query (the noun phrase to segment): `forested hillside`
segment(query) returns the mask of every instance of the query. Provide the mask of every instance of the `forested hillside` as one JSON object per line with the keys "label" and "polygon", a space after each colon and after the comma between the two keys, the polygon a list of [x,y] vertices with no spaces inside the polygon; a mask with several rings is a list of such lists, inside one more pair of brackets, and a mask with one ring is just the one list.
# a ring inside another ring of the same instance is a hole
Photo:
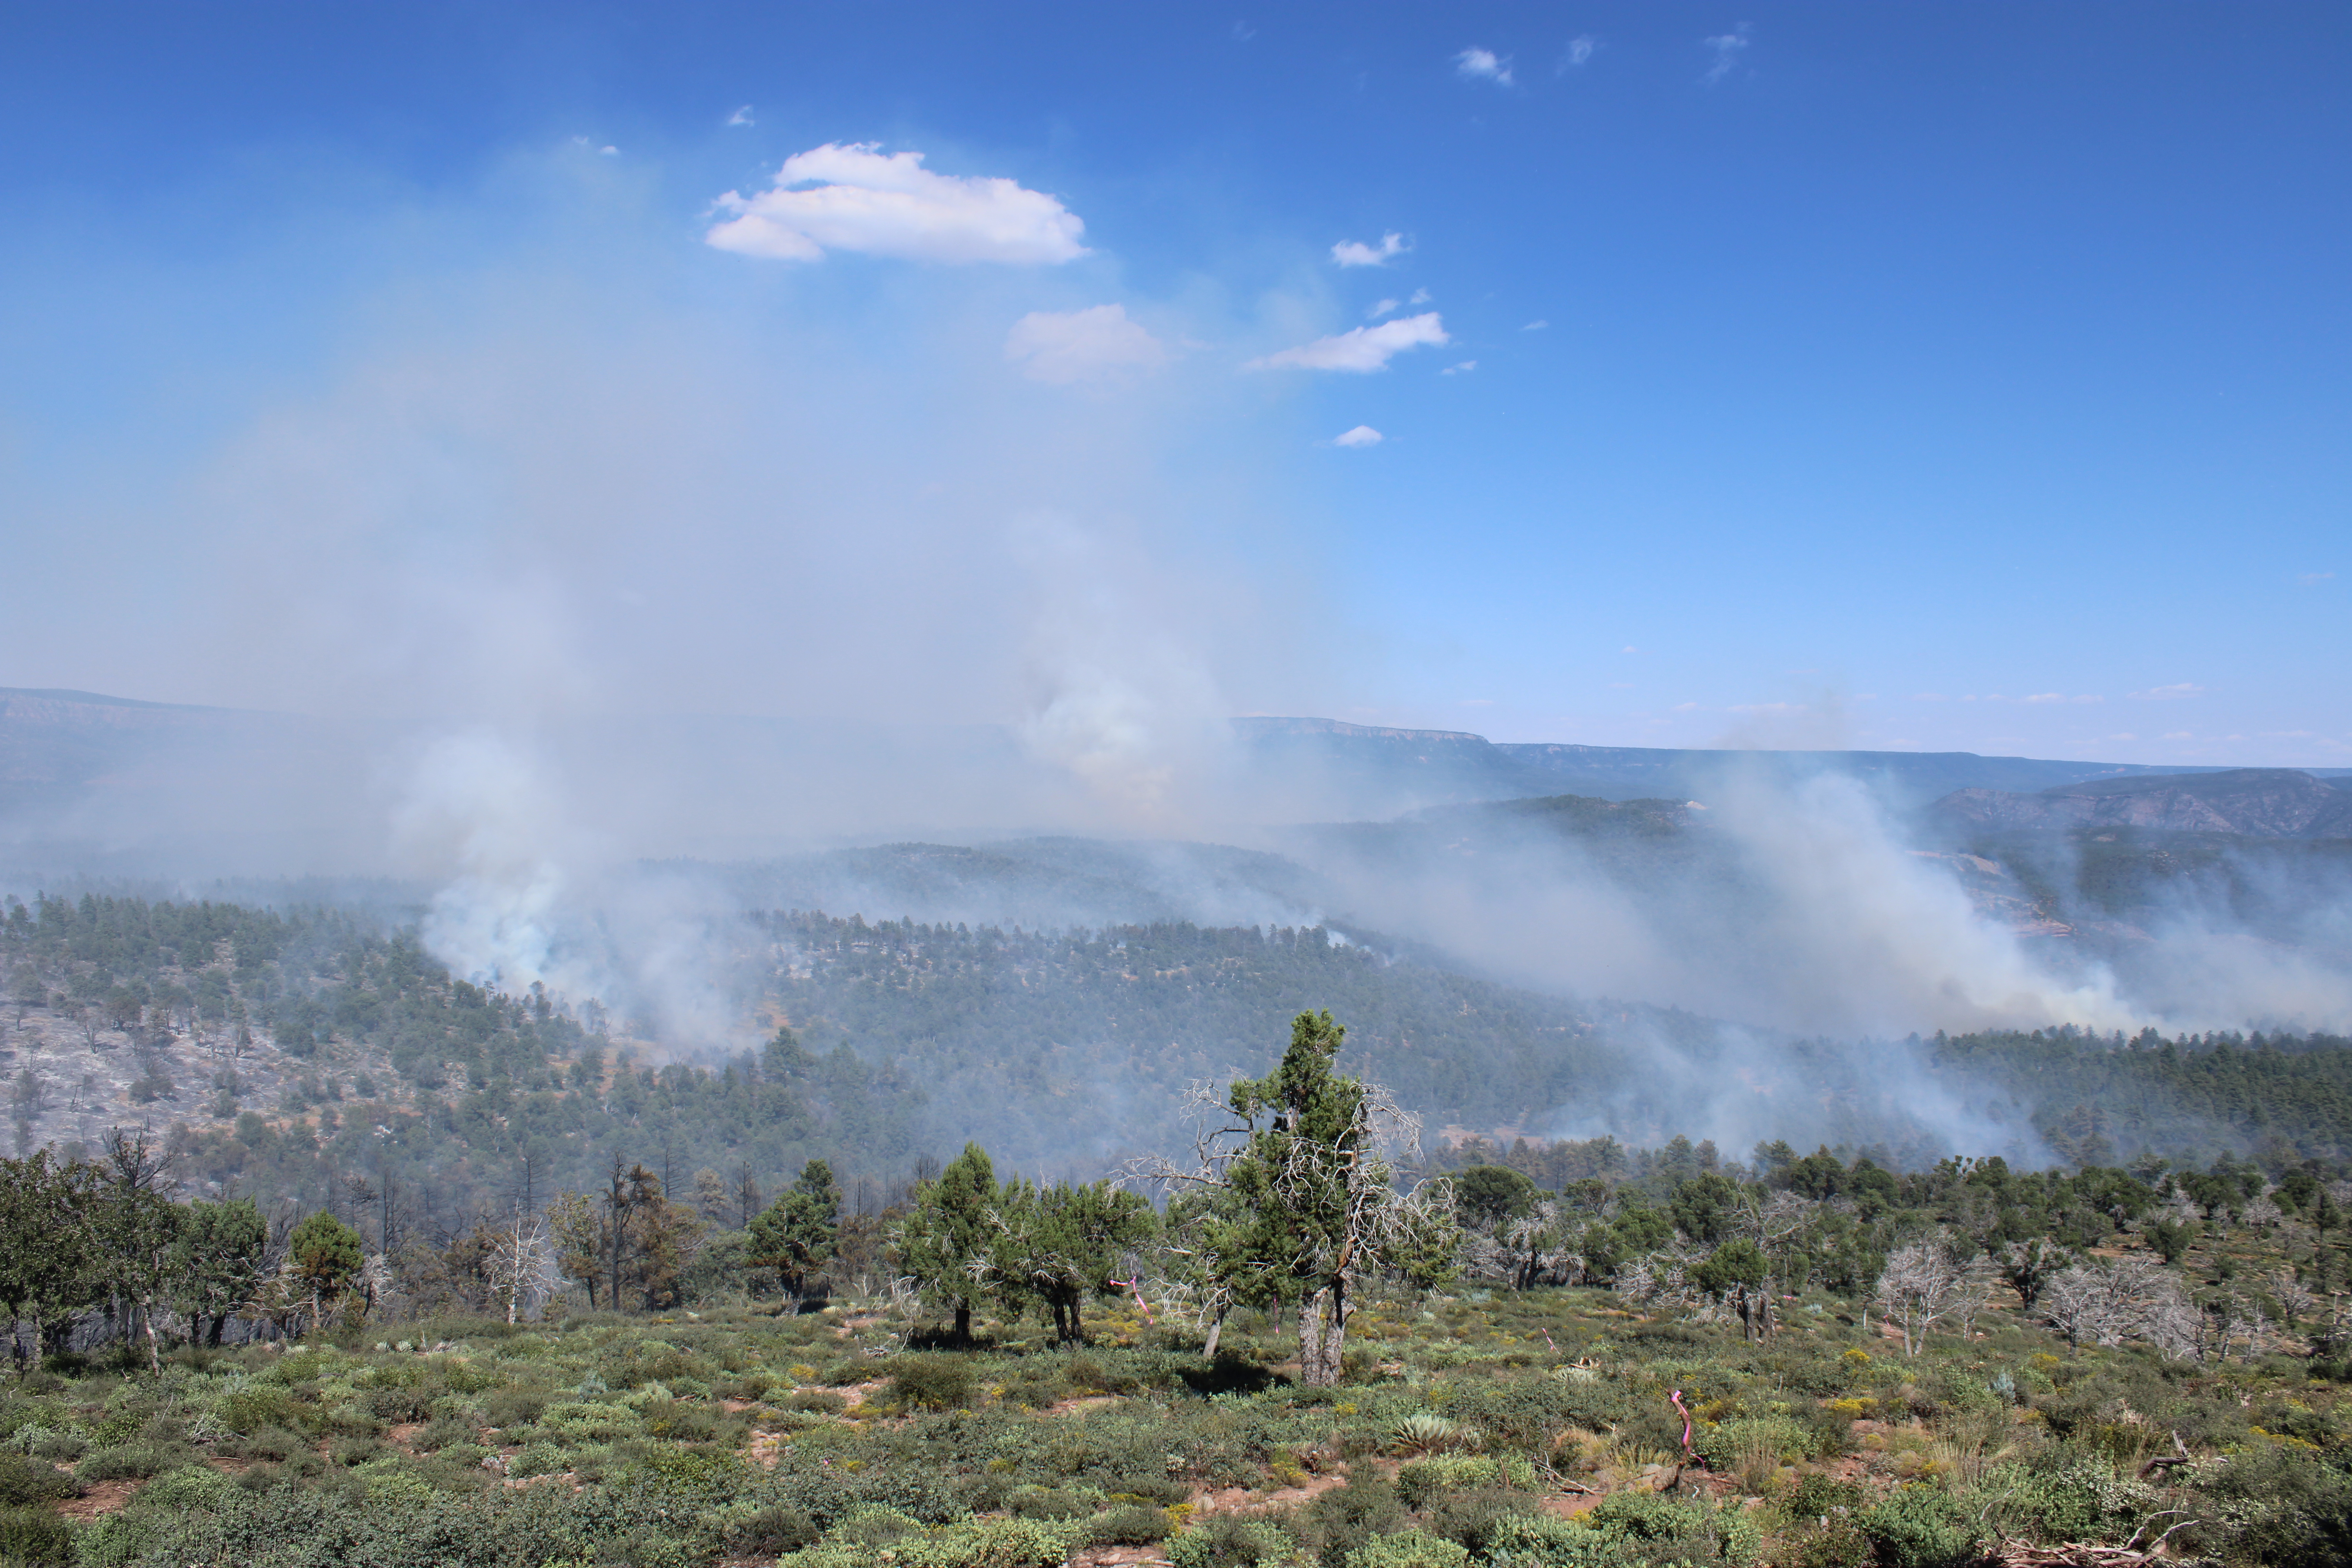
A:
{"label": "forested hillside", "polygon": [[1297,1012],[1327,1005],[1349,1026],[1347,1058],[1439,1131],[1508,1139],[1607,1131],[1631,1145],[1662,1146],[1677,1134],[1830,1144],[1915,1168],[1956,1152],[1952,1107],[1999,1135],[1968,1147],[2024,1163],[2256,1154],[2274,1164],[2352,1156],[2352,1045],[2326,1037],[2099,1037],[2068,1030],[1871,1043],[1779,1039],[1667,1012],[1577,1003],[1504,986],[1328,931],[1156,925],[1057,934],[782,913],[744,918],[726,980],[743,1023],[738,1044],[645,1038],[590,1000],[502,994],[456,980],[409,935],[337,912],[87,898],[12,905],[0,926],[0,965],[11,1000],[0,1022],[16,1149],[94,1150],[110,1127],[149,1125],[173,1140],[195,1189],[336,1205],[382,1236],[602,1182],[614,1155],[645,1163],[682,1192],[697,1176],[772,1190],[811,1158],[826,1158],[873,1203],[975,1137],[1013,1169],[1086,1176],[1183,1137],[1177,1103],[1187,1084],[1259,1072]]}

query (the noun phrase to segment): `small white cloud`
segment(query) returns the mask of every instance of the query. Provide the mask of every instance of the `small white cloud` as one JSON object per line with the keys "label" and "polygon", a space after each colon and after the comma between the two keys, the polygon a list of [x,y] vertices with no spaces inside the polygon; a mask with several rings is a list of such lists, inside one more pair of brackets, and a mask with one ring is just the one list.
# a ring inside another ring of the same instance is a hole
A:
{"label": "small white cloud", "polygon": [[2019,700],[2022,704],[2035,705],[2063,703],[2067,700],[2063,693],[2050,692],[2024,696]]}
{"label": "small white cloud", "polygon": [[2188,699],[2202,694],[2206,689],[2196,683],[2182,682],[2129,693],[2131,698],[2147,700],[2166,700]]}
{"label": "small white cloud", "polygon": [[1392,231],[1385,234],[1378,247],[1352,240],[1339,242],[1332,247],[1331,255],[1335,262],[1342,267],[1381,266],[1411,247],[1402,234]]}
{"label": "small white cloud", "polygon": [[2332,580],[2336,574],[2331,571],[2299,574],[2296,581],[2303,585],[2314,585]]}
{"label": "small white cloud", "polygon": [[2176,742],[2194,740],[2193,732],[2188,731],[2173,731],[2162,734],[2159,738],[2165,741]]}
{"label": "small white cloud", "polygon": [[1728,33],[1702,39],[1703,47],[1711,52],[1713,58],[1702,79],[1710,85],[1719,82],[1733,70],[1746,49],[1749,47],[1748,24],[1743,23]]}
{"label": "small white cloud", "polygon": [[1256,36],[1257,30],[1255,26],[1244,20],[1236,20],[1233,25],[1229,35],[1234,42],[1248,42]]}
{"label": "small white cloud", "polygon": [[1461,51],[1454,59],[1457,74],[1466,79],[1487,79],[1506,88],[1514,84],[1510,57],[1501,57],[1485,47],[1472,47]]}
{"label": "small white cloud", "polygon": [[1287,368],[1339,371],[1361,374],[1381,371],[1395,353],[1417,346],[1441,346],[1450,342],[1437,313],[1433,312],[1390,321],[1373,327],[1361,327],[1251,361],[1243,368],[1252,370]]}
{"label": "small white cloud", "polygon": [[1168,359],[1166,347],[1140,324],[1129,319],[1121,305],[1110,304],[1068,312],[1031,312],[1015,322],[1005,340],[1003,356],[1034,380],[1062,384],[1157,368]]}
{"label": "small white cloud", "polygon": [[1570,40],[1561,57],[1555,73],[1563,76],[1572,69],[1580,68],[1588,63],[1599,47],[1598,40],[1588,34]]}
{"label": "small white cloud", "polygon": [[1550,323],[1545,319],[1537,319],[1526,323],[1520,330],[1524,331],[1538,331],[1547,330]]}
{"label": "small white cloud", "polygon": [[1089,254],[1079,242],[1084,223],[1051,195],[1024,188],[1011,178],[945,176],[925,169],[920,152],[881,155],[874,144],[827,144],[785,160],[770,190],[747,198],[731,190],[718,200],[717,207],[737,215],[709,228],[705,240],[715,247],[772,259],[816,260],[830,249],[946,263],[1059,264]]}
{"label": "small white cloud", "polygon": [[1937,702],[1948,700],[1943,694],[1929,692],[1915,693],[1909,700],[1915,701],[1933,701]]}
{"label": "small white cloud", "polygon": [[571,139],[573,144],[585,150],[593,151],[601,156],[609,157],[618,156],[619,149],[613,145],[598,145],[589,137],[583,135],[575,135]]}
{"label": "small white cloud", "polygon": [[725,121],[726,125],[731,127],[751,127],[756,124],[753,115],[753,107],[748,103],[735,110]]}
{"label": "small white cloud", "polygon": [[1349,430],[1333,439],[1333,446],[1351,448],[1370,447],[1381,443],[1385,438],[1381,433],[1368,426],[1359,426]]}
{"label": "small white cloud", "polygon": [[1401,301],[1392,298],[1384,298],[1376,302],[1367,313],[1369,318],[1376,320],[1394,312],[1400,308]]}
{"label": "small white cloud", "polygon": [[1440,374],[1450,376],[1476,370],[1477,363],[1476,360],[1467,360],[1444,369]]}
{"label": "small white cloud", "polygon": [[1673,712],[1688,712],[1699,710],[1700,705],[1694,701],[1685,701],[1673,706],[1669,710]]}
{"label": "small white cloud", "polygon": [[1624,654],[1630,655],[1638,653],[1638,648],[1632,645],[1627,645],[1621,650]]}

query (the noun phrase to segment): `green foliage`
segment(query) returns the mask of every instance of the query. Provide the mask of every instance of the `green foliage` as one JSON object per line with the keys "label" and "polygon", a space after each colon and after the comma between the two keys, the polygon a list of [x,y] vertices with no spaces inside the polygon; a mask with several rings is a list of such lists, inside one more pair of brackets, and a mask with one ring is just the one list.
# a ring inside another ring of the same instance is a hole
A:
{"label": "green foliage", "polygon": [[47,1465],[13,1453],[0,1452],[0,1507],[30,1507],[54,1502],[75,1495],[78,1489],[73,1479]]}
{"label": "green foliage", "polygon": [[917,1282],[927,1300],[953,1312],[957,1338],[969,1339],[971,1314],[984,1298],[974,1274],[985,1273],[992,1261],[997,1237],[993,1217],[1003,1203],[988,1154],[976,1143],[968,1143],[962,1152],[919,1192],[913,1209],[902,1223],[896,1245],[901,1268]]}
{"label": "green foliage", "polygon": [[751,1222],[744,1261],[747,1266],[775,1268],[792,1298],[802,1297],[812,1279],[834,1258],[838,1243],[841,1193],[826,1161],[810,1160],[790,1189]]}
{"label": "green foliage", "polygon": [[916,1353],[894,1358],[889,1363],[890,1380],[889,1403],[904,1408],[936,1411],[964,1408],[972,1401],[976,1378],[969,1361],[952,1354]]}
{"label": "green foliage", "polygon": [[1415,1529],[1373,1538],[1349,1551],[1345,1560],[1348,1568],[1467,1568],[1471,1559],[1468,1548],[1451,1541]]}
{"label": "green foliage", "polygon": [[1860,1515],[1856,1521],[1888,1568],[1963,1568],[1977,1558],[1979,1532],[1949,1493],[1939,1487],[1921,1484],[1904,1487]]}
{"label": "green foliage", "polygon": [[357,1233],[329,1212],[320,1211],[306,1216],[294,1229],[288,1242],[289,1254],[305,1287],[319,1295],[331,1298],[341,1294],[356,1279],[364,1261],[363,1242]]}
{"label": "green foliage", "polygon": [[1717,1425],[1703,1426],[1695,1436],[1695,1446],[1711,1468],[1727,1474],[1738,1468],[1744,1460],[1759,1457],[1771,1463],[1792,1464],[1812,1456],[1815,1436],[1804,1424],[1785,1415],[1734,1418]]}
{"label": "green foliage", "polygon": [[73,1528],[51,1510],[0,1503],[0,1563],[14,1568],[70,1568],[76,1560],[76,1539]]}
{"label": "green foliage", "polygon": [[1236,1514],[1222,1514],[1171,1538],[1166,1550],[1172,1568],[1253,1568],[1286,1562],[1296,1549],[1296,1543],[1286,1532],[1270,1521]]}

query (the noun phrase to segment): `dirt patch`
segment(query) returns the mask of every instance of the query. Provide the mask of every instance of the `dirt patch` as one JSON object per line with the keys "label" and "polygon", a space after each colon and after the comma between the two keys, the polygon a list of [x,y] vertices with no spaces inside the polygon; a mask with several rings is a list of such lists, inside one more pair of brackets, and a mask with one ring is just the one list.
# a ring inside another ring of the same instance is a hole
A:
{"label": "dirt patch", "polygon": [[1168,1563],[1164,1546],[1156,1545],[1098,1545],[1081,1548],[1068,1560],[1072,1568],[1132,1568],[1136,1565]]}
{"label": "dirt patch", "polygon": [[889,1380],[886,1379],[862,1383],[834,1388],[828,1391],[838,1394],[846,1401],[849,1414],[859,1414],[867,1399],[885,1387]]}
{"label": "dirt patch", "polygon": [[1210,1489],[1197,1493],[1191,1499],[1195,1517],[1303,1506],[1321,1495],[1345,1484],[1347,1478],[1341,1474],[1313,1476],[1300,1485],[1263,1492],[1245,1488]]}
{"label": "dirt patch", "polygon": [[385,1440],[404,1454],[415,1457],[414,1438],[425,1428],[425,1423],[415,1422],[392,1425],[387,1430]]}
{"label": "dirt patch", "polygon": [[140,1479],[124,1479],[92,1483],[82,1497],[65,1500],[59,1506],[59,1512],[64,1518],[86,1524],[100,1517],[121,1510],[131,1497],[147,1483]]}
{"label": "dirt patch", "polygon": [[1038,1413],[1045,1415],[1065,1416],[1118,1404],[1120,1399],[1117,1395],[1099,1394],[1067,1398],[1045,1407]]}
{"label": "dirt patch", "polygon": [[1549,1496],[1540,1500],[1539,1506],[1543,1512],[1565,1519],[1572,1519],[1590,1511],[1600,1504],[1608,1494],[1597,1490],[1591,1493],[1570,1493]]}

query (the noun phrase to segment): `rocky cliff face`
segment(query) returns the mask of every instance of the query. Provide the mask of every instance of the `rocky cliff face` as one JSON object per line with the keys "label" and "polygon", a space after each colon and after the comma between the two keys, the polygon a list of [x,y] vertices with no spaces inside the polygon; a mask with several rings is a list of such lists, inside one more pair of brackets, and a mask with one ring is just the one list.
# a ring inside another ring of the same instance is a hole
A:
{"label": "rocky cliff face", "polygon": [[2287,769],[2242,769],[2218,773],[2102,779],[2024,795],[1977,787],[1956,791],[1936,802],[1932,809],[1946,819],[1977,827],[2001,830],[2065,830],[2097,827],[2230,834],[2263,838],[2352,838],[2352,795],[2305,773]]}

